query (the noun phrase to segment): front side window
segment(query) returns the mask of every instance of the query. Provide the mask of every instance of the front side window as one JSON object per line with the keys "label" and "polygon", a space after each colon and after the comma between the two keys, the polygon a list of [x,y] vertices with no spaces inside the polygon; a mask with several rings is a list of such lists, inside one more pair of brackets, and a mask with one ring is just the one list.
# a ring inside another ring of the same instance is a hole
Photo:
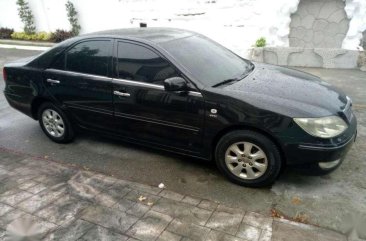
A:
{"label": "front side window", "polygon": [[209,86],[213,86],[230,79],[239,78],[252,70],[252,64],[248,61],[241,58],[222,46],[202,36],[190,36],[192,37],[182,38],[162,43],[163,47],[176,59],[191,72],[194,77],[203,84]]}
{"label": "front side window", "polygon": [[164,59],[151,50],[142,46],[123,42],[118,42],[118,61],[117,66],[118,77],[122,79],[132,80],[154,84],[163,85],[164,80],[171,77],[175,77],[179,76],[175,69]]}
{"label": "front side window", "polygon": [[90,41],[87,41],[77,44],[66,53],[66,70],[76,72],[96,75],[107,76],[108,74],[108,65],[110,61],[111,57],[111,41],[107,40],[94,40]]}

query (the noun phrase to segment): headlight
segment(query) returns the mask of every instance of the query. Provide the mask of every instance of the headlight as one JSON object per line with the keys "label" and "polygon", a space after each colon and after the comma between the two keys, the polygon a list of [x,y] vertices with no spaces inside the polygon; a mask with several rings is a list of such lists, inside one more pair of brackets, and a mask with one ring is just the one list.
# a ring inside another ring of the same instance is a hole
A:
{"label": "headlight", "polygon": [[331,138],[336,136],[342,133],[346,130],[348,126],[340,117],[336,116],[328,116],[330,117],[312,118],[294,118],[294,121],[305,131],[310,135],[322,138]]}

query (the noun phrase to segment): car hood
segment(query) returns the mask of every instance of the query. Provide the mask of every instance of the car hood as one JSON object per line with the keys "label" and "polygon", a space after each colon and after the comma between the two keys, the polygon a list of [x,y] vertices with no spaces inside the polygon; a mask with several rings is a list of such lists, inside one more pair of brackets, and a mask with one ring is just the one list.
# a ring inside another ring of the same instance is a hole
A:
{"label": "car hood", "polygon": [[347,103],[346,95],[342,92],[316,76],[299,71],[287,68],[265,64],[261,64],[257,63],[255,68],[252,73],[242,80],[230,85],[223,87],[224,92],[233,97],[241,100],[258,108],[269,110],[281,114],[291,117],[319,117],[333,115],[338,113],[344,108]]}

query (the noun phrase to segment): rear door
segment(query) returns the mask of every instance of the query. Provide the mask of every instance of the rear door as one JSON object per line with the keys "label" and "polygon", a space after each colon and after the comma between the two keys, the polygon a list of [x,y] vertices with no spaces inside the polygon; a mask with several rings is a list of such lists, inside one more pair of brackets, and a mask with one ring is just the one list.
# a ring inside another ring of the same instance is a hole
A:
{"label": "rear door", "polygon": [[190,91],[185,93],[164,91],[163,83],[166,78],[182,76],[180,72],[160,54],[150,47],[137,43],[125,41],[117,41],[115,49],[116,54],[115,63],[115,68],[117,76],[113,81],[113,94],[114,108],[116,120],[116,132],[127,137],[149,142],[163,146],[173,147],[190,152],[198,153],[201,149],[202,140],[203,116],[204,111],[203,108],[204,103],[202,95],[194,88]]}
{"label": "rear door", "polygon": [[112,40],[108,39],[88,39],[77,43],[71,47],[64,53],[45,72],[44,81],[50,95],[54,97],[60,105],[66,108],[80,125],[84,127],[103,130],[105,129],[114,130],[113,125],[112,81],[110,77],[112,56]]}

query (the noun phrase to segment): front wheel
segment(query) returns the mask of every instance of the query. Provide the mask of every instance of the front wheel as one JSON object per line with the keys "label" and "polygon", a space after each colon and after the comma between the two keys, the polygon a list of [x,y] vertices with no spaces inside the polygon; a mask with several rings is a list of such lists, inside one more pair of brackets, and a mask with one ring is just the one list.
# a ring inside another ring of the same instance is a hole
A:
{"label": "front wheel", "polygon": [[66,143],[72,141],[74,137],[74,132],[70,122],[65,113],[59,108],[55,105],[49,102],[46,102],[41,105],[38,111],[38,119],[41,127],[44,133],[53,141],[59,143]]}
{"label": "front wheel", "polygon": [[251,187],[261,187],[271,185],[280,173],[282,163],[281,156],[277,147],[269,138],[257,132],[251,131],[238,130],[238,131],[229,132],[221,138],[216,147],[215,158],[216,163],[220,171],[231,181],[240,185]]}

